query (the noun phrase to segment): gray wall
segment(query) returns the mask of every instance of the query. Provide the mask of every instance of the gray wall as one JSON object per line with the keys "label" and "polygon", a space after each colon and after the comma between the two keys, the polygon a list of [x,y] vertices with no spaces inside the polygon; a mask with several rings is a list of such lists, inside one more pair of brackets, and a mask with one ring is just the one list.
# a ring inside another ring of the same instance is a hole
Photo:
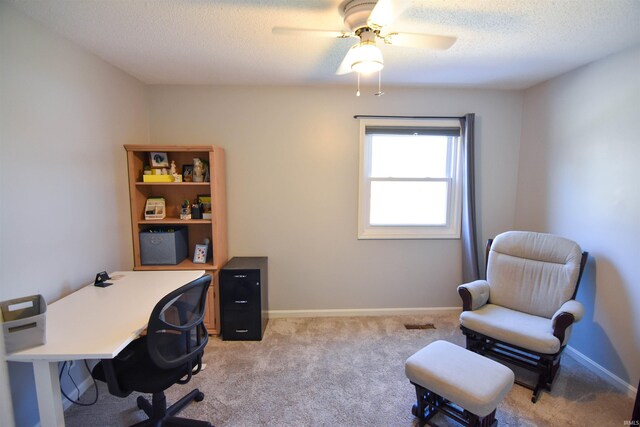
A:
{"label": "gray wall", "polygon": [[[1,134],[0,177],[1,200],[0,219],[0,300],[39,293],[50,303],[92,281],[97,271],[132,268],[132,252],[125,153],[122,143],[148,143],[148,114],[144,86],[135,79],[52,33],[6,4],[0,3],[0,29],[2,73],[0,79],[0,124]],[[10,363],[11,390],[18,426],[32,426],[38,421],[31,367],[27,364]],[[10,412],[5,364],[1,362],[0,395],[0,425],[9,425]],[[69,325],[69,334],[73,334],[73,325]]]}
{"label": "gray wall", "polygon": [[227,156],[227,182],[230,255],[269,255],[270,283],[269,302],[271,310],[382,309],[460,306],[456,288],[461,281],[460,240],[357,240],[358,122],[352,117],[357,114],[404,115],[461,115],[475,111],[478,120],[477,131],[478,191],[481,216],[481,242],[496,233],[513,227],[522,102],[522,93],[514,91],[399,88],[387,88],[383,98],[372,96],[373,90],[363,90],[363,96],[356,97],[351,87],[219,87],[151,86],[150,91],[151,140],[159,144],[216,144],[225,148]]}
{"label": "gray wall", "polygon": [[576,325],[569,345],[635,388],[640,377],[640,285],[640,270],[638,242],[640,238],[640,176],[638,164],[640,160],[640,46],[574,71],[525,91],[516,216],[516,227],[557,233],[577,241],[591,256],[577,297],[586,307],[586,318]]}

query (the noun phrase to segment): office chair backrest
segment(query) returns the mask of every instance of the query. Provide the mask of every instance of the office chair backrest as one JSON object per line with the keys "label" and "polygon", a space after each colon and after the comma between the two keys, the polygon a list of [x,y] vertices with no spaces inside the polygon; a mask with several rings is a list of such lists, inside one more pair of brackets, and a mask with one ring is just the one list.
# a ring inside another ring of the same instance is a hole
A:
{"label": "office chair backrest", "polygon": [[550,319],[563,303],[571,299],[576,289],[581,268],[582,253],[579,245],[573,241],[562,237],[549,234],[520,231],[510,231],[498,235],[492,242],[489,253],[487,267],[487,280],[490,285],[490,303]]}
{"label": "office chair backrest", "polygon": [[171,369],[186,364],[190,365],[190,372],[192,366],[198,365],[198,371],[203,352],[208,340],[208,334],[204,324],[205,305],[208,288],[211,282],[211,276],[205,275],[168,294],[159,301],[152,312],[148,323],[147,338],[147,346],[151,359],[161,369]]}

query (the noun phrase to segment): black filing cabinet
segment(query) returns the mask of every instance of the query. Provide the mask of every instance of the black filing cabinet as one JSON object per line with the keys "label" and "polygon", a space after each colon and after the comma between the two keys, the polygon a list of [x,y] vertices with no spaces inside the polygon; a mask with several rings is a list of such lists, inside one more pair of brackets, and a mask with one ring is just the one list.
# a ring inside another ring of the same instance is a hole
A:
{"label": "black filing cabinet", "polygon": [[220,276],[221,325],[221,332],[223,340],[249,340],[258,341],[262,339],[268,320],[268,301],[267,297],[268,285],[267,257],[234,257],[221,269]]}

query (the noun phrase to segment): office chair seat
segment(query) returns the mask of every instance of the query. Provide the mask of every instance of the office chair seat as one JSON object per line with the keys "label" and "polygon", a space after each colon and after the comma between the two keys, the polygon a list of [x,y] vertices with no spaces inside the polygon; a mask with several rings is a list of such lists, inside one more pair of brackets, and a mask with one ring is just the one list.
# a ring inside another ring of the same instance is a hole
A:
{"label": "office chair seat", "polygon": [[[114,368],[118,375],[121,388],[128,391],[136,391],[144,393],[154,393],[163,391],[175,384],[188,375],[189,366],[187,363],[171,370],[161,369],[152,363],[151,359],[148,352],[138,350],[146,347],[146,337],[142,337],[129,344],[113,362]],[[92,373],[95,379],[106,382],[106,377],[102,363],[98,363]]]}

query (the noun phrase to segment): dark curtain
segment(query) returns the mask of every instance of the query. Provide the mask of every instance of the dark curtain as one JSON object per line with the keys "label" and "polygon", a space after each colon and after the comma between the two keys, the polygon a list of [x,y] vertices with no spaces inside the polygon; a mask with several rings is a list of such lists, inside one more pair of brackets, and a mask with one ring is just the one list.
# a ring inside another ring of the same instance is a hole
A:
{"label": "dark curtain", "polygon": [[471,113],[460,119],[461,126],[462,146],[463,173],[462,190],[462,226],[461,231],[463,284],[476,280],[480,278],[478,262],[477,240],[476,231],[475,184],[474,137],[474,124],[475,114]]}

